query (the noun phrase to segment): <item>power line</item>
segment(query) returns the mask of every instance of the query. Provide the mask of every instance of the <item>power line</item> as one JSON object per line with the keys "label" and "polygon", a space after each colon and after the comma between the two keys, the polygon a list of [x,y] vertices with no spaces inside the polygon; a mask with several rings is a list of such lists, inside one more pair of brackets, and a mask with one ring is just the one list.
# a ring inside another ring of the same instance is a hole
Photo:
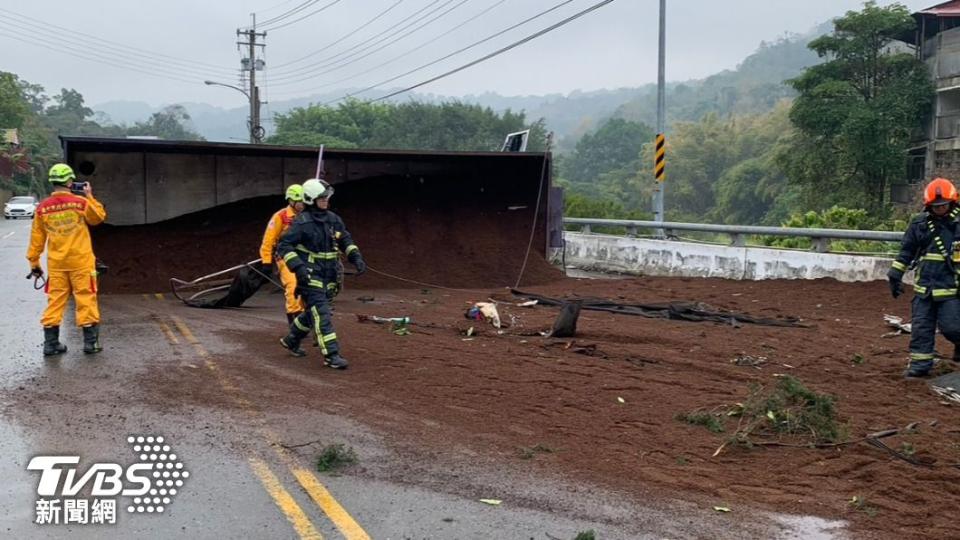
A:
{"label": "power line", "polygon": [[[508,0],[498,0],[498,1],[472,16],[442,33],[397,56],[361,72],[353,74],[347,77],[312,88],[307,91],[315,91],[342,83],[356,78],[376,70],[386,65],[390,64],[415,52],[433,43],[486,14],[507,1]],[[286,92],[280,95],[295,93],[294,92]],[[300,93],[300,91],[295,92]]]}
{"label": "power line", "polygon": [[283,13],[260,23],[261,25],[265,25],[280,21],[291,16],[292,16],[301,11],[308,8],[320,0],[308,0]]}
{"label": "power line", "polygon": [[285,0],[279,3],[255,12],[257,14],[258,14],[275,10],[280,7],[285,6],[291,3],[296,0]]}
{"label": "power line", "polygon": [[[431,2],[393,25],[378,33],[345,50],[319,60],[313,64],[292,69],[282,73],[274,73],[282,78],[288,78],[306,73],[318,67],[325,67],[324,62],[340,57],[351,52],[376,39],[418,15],[442,0],[432,0]],[[439,9],[454,0],[447,0]]]}
{"label": "power line", "polygon": [[[384,100],[428,84],[473,66],[508,51],[565,25],[603,6],[613,2],[615,0],[603,0],[572,16],[500,49],[471,62],[432,78],[422,82],[403,89],[369,101],[375,102]],[[365,89],[343,97],[349,97],[366,91],[369,89]]]}
{"label": "power line", "polygon": [[53,51],[67,54],[88,61],[118,68],[168,80],[173,80],[190,84],[201,84],[196,80],[185,79],[172,75],[162,74],[153,71],[149,71],[125,64],[116,63],[105,57],[92,58],[85,54],[83,54],[72,48],[52,43],[48,40],[37,37],[32,34],[26,34],[8,29],[0,29],[0,35],[18,42],[26,41]]}
{"label": "power line", "polygon": [[[130,51],[125,54],[138,56],[149,59],[155,62],[161,61],[168,65],[174,63],[186,66],[191,65],[211,70],[235,72],[221,66],[193,60],[180,58],[150,51],[114,41],[109,40],[60,26],[41,20],[14,12],[0,7],[0,12],[20,20],[19,24],[33,26],[42,31],[53,32],[49,29],[60,30],[64,33],[55,33],[58,40],[72,39],[77,40],[76,36],[82,36],[98,42],[108,44],[111,52],[116,53],[118,47],[122,47],[121,51]],[[83,46],[94,46],[106,47],[106,45],[100,45],[83,40]],[[8,20],[4,22],[12,22]]]}
{"label": "power line", "polygon": [[289,76],[285,77],[286,81],[279,84],[282,85],[288,85],[316,78],[324,74],[342,69],[372,55],[389,46],[408,37],[458,8],[470,0],[460,0],[460,2],[434,17],[423,22],[417,27],[412,29],[407,33],[393,39],[389,40],[392,36],[388,36],[384,39],[389,39],[383,44],[382,41],[374,43],[362,50],[358,50],[354,54],[362,52],[370,47],[382,43],[381,45],[367,52],[361,56],[350,59],[344,58],[336,62],[328,64],[329,68],[314,72],[308,75],[291,80]]}
{"label": "power line", "polygon": [[[444,56],[401,74],[375,84],[332,101],[330,103],[359,94],[364,93],[368,91],[431,66],[450,58],[497,37],[537,19],[573,2],[575,0],[565,0],[545,10],[493,34]],[[596,6],[597,7],[613,0],[609,0]],[[589,9],[581,13],[588,12],[593,9]]]}
{"label": "power line", "polygon": [[278,64],[275,68],[280,68],[297,63],[310,58],[319,53],[330,48],[330,47],[339,43],[344,39],[358,32],[367,26],[368,26],[392,10],[405,0],[398,0],[386,9],[382,11],[375,16],[358,27],[346,33],[342,36],[325,46],[307,55],[289,62]]}
{"label": "power line", "polygon": [[274,31],[278,30],[304,20],[325,10],[337,4],[343,0],[333,0],[333,1],[325,5],[314,11],[296,19],[267,29],[267,30]]}
{"label": "power line", "polygon": [[9,19],[0,19],[0,28],[5,28],[11,32],[23,32],[29,37],[46,39],[52,45],[79,49],[79,52],[96,55],[104,60],[128,64],[143,69],[151,69],[181,76],[194,76],[201,79],[210,76],[210,71],[190,66],[177,66],[166,61],[141,57],[135,54],[128,53],[116,47],[109,47],[87,42],[79,38],[61,37],[54,31],[30,25],[23,25]]}

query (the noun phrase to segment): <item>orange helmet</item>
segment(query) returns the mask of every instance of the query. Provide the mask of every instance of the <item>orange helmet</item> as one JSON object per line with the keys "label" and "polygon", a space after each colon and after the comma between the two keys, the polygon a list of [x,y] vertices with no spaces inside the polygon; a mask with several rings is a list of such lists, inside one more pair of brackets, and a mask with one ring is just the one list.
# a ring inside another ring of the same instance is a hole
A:
{"label": "orange helmet", "polygon": [[944,204],[957,203],[959,198],[957,190],[952,182],[943,178],[936,178],[927,185],[924,190],[924,205],[927,206]]}

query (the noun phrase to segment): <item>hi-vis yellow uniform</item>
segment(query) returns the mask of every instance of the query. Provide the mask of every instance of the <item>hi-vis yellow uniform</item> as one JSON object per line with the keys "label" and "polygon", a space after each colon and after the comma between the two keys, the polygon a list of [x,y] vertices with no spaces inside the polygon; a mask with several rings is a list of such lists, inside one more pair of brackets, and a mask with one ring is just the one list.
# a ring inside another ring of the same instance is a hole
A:
{"label": "hi-vis yellow uniform", "polygon": [[68,192],[56,192],[40,203],[35,212],[27,258],[32,268],[40,266],[40,257],[46,247],[47,254],[47,283],[48,305],[42,316],[41,322],[44,327],[59,326],[71,292],[75,302],[77,326],[86,326],[99,323],[100,317],[97,300],[95,260],[88,226],[96,225],[104,221],[106,212],[102,204],[92,197],[79,196]]}
{"label": "hi-vis yellow uniform", "polygon": [[[268,223],[262,242],[260,250],[261,259],[263,264],[273,264],[275,257],[276,248],[280,238],[289,228],[297,214],[292,207],[288,206],[273,215]],[[283,260],[277,258],[276,262],[281,283],[284,288],[286,314],[298,314],[304,310],[304,306],[300,297],[296,295],[296,277],[287,267]]]}

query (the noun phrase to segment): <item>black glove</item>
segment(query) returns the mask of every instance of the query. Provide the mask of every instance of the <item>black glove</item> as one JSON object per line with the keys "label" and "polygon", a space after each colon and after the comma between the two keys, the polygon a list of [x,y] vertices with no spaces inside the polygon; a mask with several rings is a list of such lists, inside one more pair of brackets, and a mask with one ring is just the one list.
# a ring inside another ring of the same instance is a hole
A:
{"label": "black glove", "polygon": [[298,288],[306,288],[309,284],[310,278],[308,270],[305,265],[297,268],[294,272],[296,276],[297,284]]}
{"label": "black glove", "polygon": [[361,275],[365,273],[367,269],[367,266],[361,255],[359,251],[354,251],[349,258],[351,263],[355,267],[357,275]]}
{"label": "black glove", "polygon": [[41,267],[33,267],[30,272],[26,277],[27,279],[32,278],[42,278],[44,274],[44,273]]}
{"label": "black glove", "polygon": [[272,276],[274,267],[273,263],[265,263],[261,262],[257,264],[259,265],[254,265],[256,269],[266,277],[269,278]]}
{"label": "black glove", "polygon": [[891,294],[895,299],[902,294],[903,290],[903,285],[901,280],[893,277],[888,277]]}

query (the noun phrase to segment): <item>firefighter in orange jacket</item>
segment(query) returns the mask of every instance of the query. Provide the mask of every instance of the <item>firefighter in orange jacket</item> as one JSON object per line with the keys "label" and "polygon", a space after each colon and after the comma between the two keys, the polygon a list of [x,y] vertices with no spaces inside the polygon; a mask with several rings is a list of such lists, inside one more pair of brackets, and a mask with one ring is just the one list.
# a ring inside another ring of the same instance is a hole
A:
{"label": "firefighter in orange jacket", "polygon": [[48,176],[54,192],[39,204],[35,211],[27,257],[33,276],[42,277],[43,273],[40,264],[40,256],[46,248],[48,273],[46,287],[48,303],[41,320],[44,330],[43,354],[47,356],[65,353],[68,348],[59,341],[59,328],[69,296],[73,295],[76,312],[76,324],[83,330],[83,352],[89,354],[100,352],[99,331],[100,314],[98,310],[96,260],[92,248],[89,227],[104,222],[106,212],[102,204],[94,198],[89,183],[74,184],[76,177],[72,168],[65,164],[59,163],[52,166]]}
{"label": "firefighter in orange jacket", "polygon": [[303,187],[299,184],[293,184],[286,190],[286,198],[288,206],[280,210],[273,215],[268,223],[261,245],[260,252],[262,268],[269,275],[272,263],[276,262],[281,283],[284,287],[285,307],[289,325],[304,309],[302,301],[296,293],[296,277],[287,267],[283,260],[275,257],[277,247],[280,237],[288,230],[294,219],[303,209]]}

